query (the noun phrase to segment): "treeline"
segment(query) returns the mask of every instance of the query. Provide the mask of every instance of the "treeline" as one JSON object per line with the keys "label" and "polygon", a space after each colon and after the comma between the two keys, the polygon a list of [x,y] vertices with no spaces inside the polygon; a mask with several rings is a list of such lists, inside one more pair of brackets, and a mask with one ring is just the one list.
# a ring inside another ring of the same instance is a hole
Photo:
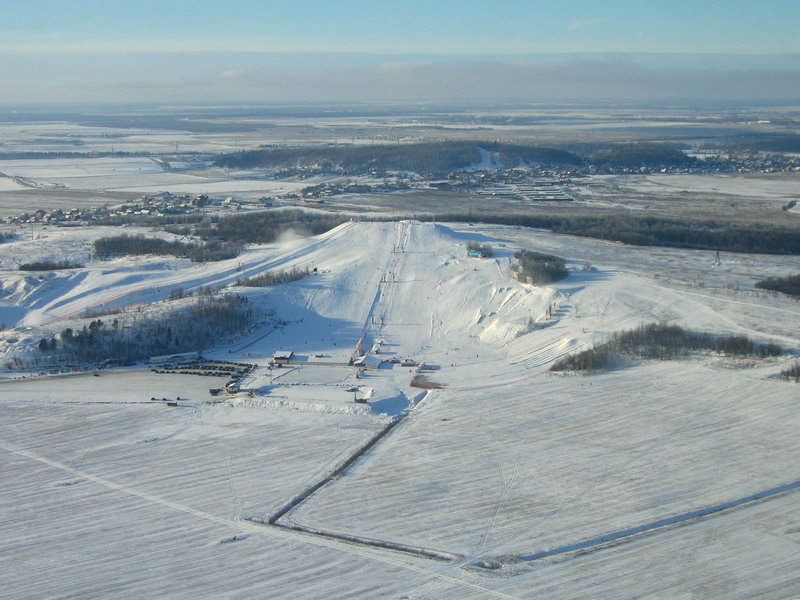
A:
{"label": "treeline", "polygon": [[775,152],[789,152],[796,153],[800,152],[800,135],[794,134],[788,134],[786,135],[776,135],[768,137],[747,138],[735,141],[729,145],[730,149],[740,151],[745,150]]}
{"label": "treeline", "polygon": [[759,281],[754,285],[757,288],[776,291],[796,297],[800,297],[800,273],[788,276],[782,278],[772,277]]}
{"label": "treeline", "polygon": [[171,232],[183,235],[193,234],[209,242],[244,244],[251,243],[272,243],[286,232],[290,231],[298,235],[319,235],[349,220],[350,218],[338,215],[315,213],[298,210],[276,210],[208,218],[190,225],[174,225],[165,229]]}
{"label": "treeline", "polygon": [[557,256],[528,250],[519,250],[514,255],[518,262],[512,269],[519,274],[518,279],[537,285],[542,285],[553,282],[562,280],[568,276],[569,272],[566,267],[564,259]]}
{"label": "treeline", "polygon": [[299,280],[308,276],[310,272],[308,268],[303,269],[295,268],[288,271],[270,272],[268,271],[254,277],[237,279],[235,286],[250,287],[266,287]]}
{"label": "treeline", "polygon": [[141,255],[164,255],[188,258],[195,262],[219,261],[236,257],[241,251],[241,245],[223,244],[218,242],[196,243],[185,243],[177,241],[170,241],[142,235],[124,235],[105,237],[95,240],[93,246],[95,255],[99,258],[108,258],[118,256]]}
{"label": "treeline", "polygon": [[314,167],[329,170],[340,169],[346,172],[383,171],[411,171],[419,173],[429,173],[444,172],[469,167],[481,162],[480,148],[499,153],[501,159],[508,167],[515,167],[521,163],[566,164],[580,165],[582,161],[577,155],[558,149],[497,143],[448,141],[446,142],[367,146],[345,146],[281,148],[269,148],[237,152],[220,156],[216,161],[216,166],[234,168],[268,168],[279,169],[305,167]]}
{"label": "treeline", "polygon": [[778,356],[782,351],[782,347],[773,343],[761,344],[754,342],[745,336],[719,336],[703,333],[687,331],[676,325],[656,324],[647,324],[634,329],[612,334],[609,340],[588,350],[564,357],[553,364],[550,371],[575,371],[592,372],[612,366],[617,358],[625,356],[647,359],[667,360],[684,356],[690,352],[707,351],[738,357],[759,357]]}
{"label": "treeline", "polygon": [[578,166],[584,163],[580,156],[568,151],[554,148],[502,143],[495,143],[491,144],[478,144],[481,148],[491,151],[496,151],[506,168],[513,168],[523,164],[527,165],[534,164],[547,166],[564,165]]}
{"label": "treeline", "polygon": [[[549,229],[554,232],[608,240],[643,246],[660,246],[751,253],[778,254],[800,254],[800,230],[786,227],[756,224],[719,223],[712,221],[685,221],[656,217],[640,217],[621,215],[611,217],[534,215],[481,215],[479,220],[489,223]],[[438,214],[434,217],[429,214],[414,216],[419,220],[426,221],[475,222],[477,216],[466,214]]]}
{"label": "treeline", "polygon": [[94,320],[80,330],[66,328],[55,336],[40,339],[38,349],[42,354],[71,363],[97,363],[108,358],[125,362],[137,361],[151,356],[199,350],[217,345],[220,340],[227,340],[250,327],[258,316],[246,298],[234,293],[216,297],[202,296],[190,307],[159,317],[143,318],[124,324],[117,319],[109,322],[101,319]]}
{"label": "treeline", "polygon": [[796,383],[800,383],[800,363],[795,363],[795,364],[781,372],[778,377],[785,380],[789,381],[793,381]]}
{"label": "treeline", "polygon": [[46,271],[82,268],[84,265],[67,260],[53,261],[55,260],[44,260],[28,263],[24,263],[19,265],[18,269],[22,271]]}
{"label": "treeline", "polygon": [[691,165],[697,163],[697,159],[689,156],[678,146],[674,144],[662,143],[638,142],[621,144],[610,149],[593,154],[588,161],[598,166],[639,167],[676,166]]}
{"label": "treeline", "polygon": [[427,172],[452,170],[480,162],[480,153],[476,145],[457,142],[444,142],[435,144],[409,144],[399,145],[308,147],[263,149],[238,152],[221,156],[216,161],[217,166],[235,168],[276,168],[317,167],[323,169],[341,169],[348,172],[361,172],[367,170]]}

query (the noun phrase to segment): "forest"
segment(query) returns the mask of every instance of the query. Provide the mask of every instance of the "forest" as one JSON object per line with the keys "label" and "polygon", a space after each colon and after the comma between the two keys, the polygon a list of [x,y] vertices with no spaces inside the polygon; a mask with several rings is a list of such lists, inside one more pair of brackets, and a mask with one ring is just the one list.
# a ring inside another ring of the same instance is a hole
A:
{"label": "forest", "polygon": [[206,243],[187,243],[176,241],[169,241],[158,238],[141,235],[130,235],[124,234],[122,235],[99,238],[93,242],[94,253],[97,258],[104,259],[113,257],[135,255],[146,255],[173,256],[183,258],[188,258],[194,262],[203,262],[224,260],[236,257],[241,251],[241,245],[225,244],[213,241]]}
{"label": "forest", "polygon": [[697,163],[697,159],[689,156],[678,146],[674,144],[662,143],[636,142],[617,145],[610,149],[593,154],[590,158],[591,163],[598,166],[612,166],[633,168],[638,167],[679,166],[687,166]]}
{"label": "forest", "polygon": [[751,151],[784,152],[796,153],[800,152],[800,135],[796,134],[787,134],[783,135],[772,135],[757,137],[748,137],[740,139],[730,143],[729,148],[735,151],[740,151],[747,150]]}
{"label": "forest", "polygon": [[157,355],[190,351],[197,351],[215,346],[221,340],[228,340],[247,329],[260,317],[245,297],[235,294],[226,294],[219,296],[201,295],[188,307],[173,310],[162,316],[107,320],[95,319],[81,329],[66,328],[56,335],[49,338],[41,338],[38,344],[40,354],[69,364],[94,363],[109,359],[123,362],[133,362]]}
{"label": "forest", "polygon": [[356,146],[352,145],[309,148],[268,148],[230,153],[218,157],[215,164],[220,167],[237,168],[270,168],[275,169],[305,167],[314,167],[329,170],[341,170],[347,173],[361,173],[369,171],[410,171],[426,174],[444,172],[467,167],[480,163],[481,155],[479,148],[498,153],[504,164],[515,167],[521,163],[535,163],[553,165],[580,165],[583,161],[577,155],[560,149],[491,142],[447,142]]}

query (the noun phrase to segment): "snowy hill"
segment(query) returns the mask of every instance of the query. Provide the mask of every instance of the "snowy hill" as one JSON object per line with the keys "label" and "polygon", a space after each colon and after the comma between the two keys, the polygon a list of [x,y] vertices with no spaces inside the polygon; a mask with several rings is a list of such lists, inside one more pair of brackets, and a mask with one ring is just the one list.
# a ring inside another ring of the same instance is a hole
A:
{"label": "snowy hill", "polygon": [[[706,598],[750,597],[772,588],[776,597],[797,595],[797,510],[800,407],[796,386],[773,378],[800,349],[800,308],[790,299],[753,290],[754,280],[791,269],[794,257],[727,255],[717,263],[712,252],[643,248],[510,227],[464,226],[403,221],[394,223],[348,222],[322,235],[249,247],[236,259],[202,264],[162,256],[93,261],[88,244],[108,230],[88,227],[0,245],[3,319],[0,365],[16,357],[45,364],[37,341],[87,323],[86,311],[119,309],[118,319],[156,318],[192,301],[169,299],[173,291],[226,286],[269,270],[310,269],[301,280],[265,288],[229,287],[271,317],[202,351],[206,359],[253,364],[238,393],[211,395],[225,384],[224,377],[153,373],[143,365],[97,372],[35,376],[39,369],[5,370],[0,385],[0,459],[5,477],[0,516],[9,533],[0,545],[0,587],[12,598],[76,595],[89,597],[456,598],[688,597],[702,589]],[[698,331],[747,335],[788,348],[781,358],[742,360],[706,355],[659,363],[632,360],[596,377],[553,375],[547,370],[557,358],[599,342],[613,332],[654,321],[675,323]],[[564,256],[571,273],[563,281],[535,288],[510,277],[515,251],[524,248]],[[52,273],[20,273],[15,266],[26,259],[69,258],[86,266]],[[495,256],[481,259],[466,256],[469,241],[492,246]],[[292,352],[285,365],[272,364],[277,351]],[[363,354],[370,358],[362,369],[349,363]]]}

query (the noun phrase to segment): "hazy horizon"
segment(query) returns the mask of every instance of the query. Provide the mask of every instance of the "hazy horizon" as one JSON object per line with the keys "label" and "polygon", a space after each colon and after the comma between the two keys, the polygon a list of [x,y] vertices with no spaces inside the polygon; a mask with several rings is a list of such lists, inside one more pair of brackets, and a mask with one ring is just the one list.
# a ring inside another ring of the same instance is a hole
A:
{"label": "hazy horizon", "polygon": [[585,101],[598,100],[792,100],[800,98],[800,46],[796,33],[800,4],[780,0],[765,5],[739,1],[694,3],[683,0],[653,6],[625,0],[606,7],[580,0],[558,7],[540,2],[501,0],[489,5],[471,0],[430,2],[372,3],[356,0],[341,5],[309,0],[289,4],[240,0],[222,6],[211,2],[178,0],[168,3],[145,0],[136,3],[83,1],[68,4],[33,0],[5,8],[0,45],[0,103],[169,102],[187,103],[290,102],[497,102]]}

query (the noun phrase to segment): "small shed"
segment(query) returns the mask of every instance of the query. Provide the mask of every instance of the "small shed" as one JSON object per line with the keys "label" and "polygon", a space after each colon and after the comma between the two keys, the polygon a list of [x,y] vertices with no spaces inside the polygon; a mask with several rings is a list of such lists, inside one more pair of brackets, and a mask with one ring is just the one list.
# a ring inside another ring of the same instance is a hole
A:
{"label": "small shed", "polygon": [[294,352],[290,350],[278,350],[273,355],[273,362],[277,364],[288,364],[294,356]]}
{"label": "small shed", "polygon": [[365,355],[356,359],[353,363],[353,365],[367,369],[377,369],[386,361],[381,358],[376,356],[370,355]]}

